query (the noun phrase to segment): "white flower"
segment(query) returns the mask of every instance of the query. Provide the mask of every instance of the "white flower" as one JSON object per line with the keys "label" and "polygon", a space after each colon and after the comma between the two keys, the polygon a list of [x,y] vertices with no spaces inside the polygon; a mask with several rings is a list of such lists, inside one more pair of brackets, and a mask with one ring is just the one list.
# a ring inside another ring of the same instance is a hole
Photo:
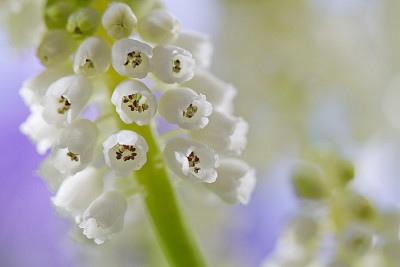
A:
{"label": "white flower", "polygon": [[70,123],[79,113],[88,100],[91,94],[92,88],[90,81],[85,76],[79,75],[71,75],[59,79],[51,84],[42,100],[42,104],[45,108],[43,112],[43,118],[50,124],[54,124],[61,127],[65,122]]}
{"label": "white flower", "polygon": [[178,20],[165,10],[161,9],[155,9],[148,14],[139,21],[137,27],[138,27],[138,31],[143,40],[154,43],[161,44],[167,43],[172,41],[177,38],[180,28],[180,24]]}
{"label": "white flower", "polygon": [[192,54],[184,49],[176,46],[168,45],[161,45],[153,48],[153,55],[152,59],[154,63],[154,67],[153,74],[163,82],[171,84],[172,83],[181,83],[188,80],[192,79],[194,73],[195,61],[192,57]]}
{"label": "white flower", "polygon": [[354,255],[359,256],[365,253],[373,247],[373,242],[374,234],[373,229],[367,226],[360,223],[358,224],[352,224],[346,227],[346,228],[341,234],[339,242],[343,249],[349,253]]}
{"label": "white flower", "polygon": [[214,149],[217,153],[236,156],[240,155],[245,147],[247,141],[248,123],[240,117],[236,117],[229,114],[223,113],[218,111],[214,111],[209,118],[209,123],[202,129],[191,131],[190,134],[192,138],[199,140],[207,144]]}
{"label": "white flower", "polygon": [[255,186],[256,182],[255,170],[251,168],[247,163],[242,160],[233,158],[224,158],[226,159],[221,159],[219,167],[217,168],[218,178],[214,183],[206,184],[207,188],[211,190],[217,194],[222,200],[230,204],[235,204],[239,202],[246,205],[249,201]]}
{"label": "white flower", "polygon": [[203,94],[207,96],[207,100],[213,105],[213,110],[219,110],[223,112],[231,113],[233,110],[233,100],[238,90],[230,84],[226,83],[214,76],[210,73],[204,70],[198,69],[192,79],[182,84],[181,85],[192,89],[199,94]]}
{"label": "white flower", "polygon": [[193,31],[189,31],[191,32],[180,33],[177,40],[173,44],[180,47],[190,52],[195,60],[197,66],[201,68],[208,68],[211,64],[211,60],[213,52],[213,47],[211,42],[210,37],[199,32]]}
{"label": "white flower", "polygon": [[146,85],[139,81],[131,79],[124,81],[117,85],[115,89],[111,98],[111,102],[116,106],[116,111],[120,116],[122,121],[128,124],[132,123],[134,121],[140,126],[149,124],[150,120],[155,116],[157,109],[157,100],[155,96]]}
{"label": "white flower", "polygon": [[191,130],[204,128],[208,123],[208,116],[210,116],[212,112],[212,105],[206,100],[206,96],[200,95],[188,88],[178,88],[176,89],[169,89],[160,97],[159,104],[159,112],[168,123],[178,124],[182,128]]}
{"label": "white flower", "polygon": [[70,216],[74,218],[76,222],[79,222],[83,213],[96,198],[102,193],[103,187],[103,180],[99,171],[92,167],[89,167],[84,170],[64,180],[57,192],[55,196],[51,198],[52,203],[58,213],[63,216]]}
{"label": "white flower", "polygon": [[43,37],[41,42],[37,50],[37,55],[40,59],[43,65],[50,67],[58,65],[65,61],[72,52],[73,52],[74,46],[73,40],[68,33],[64,30],[58,29],[54,29],[56,30],[51,30],[46,33]]}
{"label": "white flower", "polygon": [[20,131],[29,137],[36,145],[37,152],[40,154],[45,154],[48,149],[58,140],[60,129],[53,125],[49,124],[44,120],[42,115],[44,108],[39,105],[32,105],[31,108],[31,113],[25,121],[20,126]]}
{"label": "white flower", "polygon": [[93,159],[93,155],[97,137],[97,128],[94,123],[86,119],[80,119],[67,126],[61,133],[59,140],[59,145],[53,147],[52,153],[49,156],[55,160],[54,165],[61,173],[73,174],[85,168]]}
{"label": "white flower", "polygon": [[71,73],[70,67],[66,65],[60,65],[52,68],[47,68],[39,74],[25,81],[22,86],[19,92],[20,95],[27,106],[32,109],[32,106],[39,104],[42,98],[45,94],[47,90],[51,83],[62,77]]}
{"label": "white flower", "polygon": [[122,230],[124,223],[124,218],[127,207],[126,199],[119,193],[114,191],[110,191],[101,195],[87,208],[82,217],[83,221],[78,226],[83,229],[83,234],[87,236],[88,238],[93,239],[96,244],[103,244],[107,239],[111,239],[113,234],[120,232]]}
{"label": "white flower", "polygon": [[128,177],[131,171],[140,169],[147,161],[147,156],[148,146],[145,139],[140,135],[134,132],[126,130],[122,130],[115,133],[108,137],[108,139],[103,142],[103,152],[107,166],[114,171],[117,176]]}
{"label": "white flower", "polygon": [[123,76],[128,76],[132,78],[145,78],[152,69],[153,68],[153,64],[151,60],[152,52],[152,48],[147,44],[139,41],[126,38],[124,38],[115,42],[112,47],[112,51],[111,56],[112,60],[112,64],[116,72]]}
{"label": "white flower", "polygon": [[110,60],[110,46],[106,39],[102,37],[94,36],[86,39],[81,43],[77,50],[74,58],[73,67],[75,73],[81,74],[89,76],[93,76],[107,71],[109,66]]}
{"label": "white flower", "polygon": [[103,15],[101,21],[104,28],[109,36],[113,38],[118,39],[129,36],[132,32],[137,23],[137,19],[131,9],[127,4],[123,3],[112,3],[106,10]]}
{"label": "white flower", "polygon": [[45,181],[49,189],[53,192],[57,191],[60,185],[64,180],[64,179],[68,177],[68,174],[64,173],[64,174],[59,171],[54,165],[54,160],[49,157],[46,158],[46,159],[42,161],[39,167],[38,173]]}
{"label": "white flower", "polygon": [[203,182],[210,183],[214,182],[217,177],[217,171],[214,169],[218,167],[218,157],[213,150],[203,143],[182,138],[177,138],[168,142],[165,147],[163,154],[166,165],[177,175],[183,179],[190,182],[197,183]]}
{"label": "white flower", "polygon": [[66,27],[67,31],[71,33],[74,37],[80,37],[84,35],[90,35],[94,33],[97,29],[100,23],[100,15],[96,8],[88,7],[82,7],[73,12],[68,18]]}

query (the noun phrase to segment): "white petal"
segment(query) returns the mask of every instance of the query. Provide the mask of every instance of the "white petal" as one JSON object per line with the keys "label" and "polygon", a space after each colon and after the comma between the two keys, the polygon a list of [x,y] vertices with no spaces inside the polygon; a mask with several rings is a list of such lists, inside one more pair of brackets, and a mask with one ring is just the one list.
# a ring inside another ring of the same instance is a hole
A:
{"label": "white petal", "polygon": [[233,100],[238,90],[230,84],[226,83],[214,76],[210,73],[204,70],[196,70],[194,77],[190,80],[181,85],[192,89],[199,94],[203,94],[206,95],[207,99],[213,106],[213,110],[219,110],[225,112],[232,113],[233,109]]}
{"label": "white petal", "polygon": [[68,174],[62,173],[54,166],[54,160],[49,157],[46,158],[46,159],[41,162],[38,172],[41,177],[45,180],[47,185],[49,189],[53,192],[57,191],[60,185],[64,180],[64,179],[68,177]]}
{"label": "white petal", "polygon": [[[146,85],[139,81],[131,79],[124,81],[117,85],[115,89],[111,98],[111,102],[116,106],[116,111],[120,116],[121,120],[128,124],[132,123],[134,121],[140,126],[149,124],[150,120],[154,117],[157,111],[157,100],[155,96]],[[138,101],[133,103],[136,99]],[[131,97],[132,99],[128,98]]]}
{"label": "white petal", "polygon": [[212,112],[212,105],[207,101],[205,95],[200,95],[188,88],[178,88],[176,89],[170,89],[164,92],[159,101],[159,112],[168,123],[178,124],[182,128],[190,130],[199,129],[204,128],[208,123],[208,118]]}
{"label": "white petal", "polygon": [[217,172],[214,168],[218,167],[218,157],[213,150],[203,143],[182,138],[177,138],[168,142],[165,147],[163,154],[166,165],[177,175],[183,179],[190,182],[197,183],[203,182],[210,183],[214,182],[217,177]]}
{"label": "white petal", "polygon": [[49,124],[44,120],[42,115],[44,108],[39,105],[32,105],[31,108],[31,113],[28,117],[20,126],[20,131],[29,137],[32,142],[36,143],[36,148],[39,154],[45,154],[48,149],[59,139],[60,129],[53,125]]}
{"label": "white petal", "polygon": [[92,202],[95,199],[102,193],[103,187],[103,180],[100,172],[93,167],[89,167],[84,170],[64,180],[55,196],[51,198],[52,203],[59,214],[63,216],[70,216],[74,218],[78,221],[84,212]]}
{"label": "white petal", "polygon": [[114,68],[117,73],[123,76],[128,76],[132,78],[145,78],[150,71],[152,70],[153,64],[151,60],[152,52],[152,48],[147,44],[139,41],[126,38],[124,38],[115,42],[112,47],[112,52],[111,56],[112,60],[112,64]]}
{"label": "white petal", "polygon": [[214,183],[206,184],[207,188],[211,190],[217,194],[221,199],[230,204],[235,204],[239,202],[246,205],[249,201],[255,186],[256,182],[255,170],[251,168],[247,163],[239,159],[231,158],[227,158],[222,160],[221,158],[220,165],[217,169],[218,177]]}
{"label": "white petal", "polygon": [[232,155],[237,156],[241,154],[246,145],[248,128],[248,123],[240,117],[235,117],[229,114],[226,114],[218,111],[214,111],[209,118],[209,122],[207,126],[202,129],[191,131],[191,137],[195,139],[199,140],[207,144],[215,150],[218,154]]}
{"label": "white petal", "polygon": [[110,55],[110,46],[106,39],[97,36],[93,36],[86,39],[81,43],[77,50],[74,58],[73,67],[75,73],[82,74],[88,76],[92,76],[100,74],[107,71],[109,66],[111,56]]}
{"label": "white petal", "polygon": [[195,61],[192,57],[192,54],[182,48],[176,46],[166,45],[161,45],[153,49],[153,57],[154,67],[153,74],[163,82],[168,83],[181,83],[188,80],[192,79],[194,73]]}
{"label": "white petal", "polygon": [[124,223],[124,218],[127,207],[126,199],[118,192],[111,191],[101,195],[95,200],[92,203],[83,214],[83,220],[80,224],[79,227],[84,229],[83,232],[87,237],[94,240],[96,244],[103,244],[107,239],[111,239],[113,234],[120,232],[122,230]]}
{"label": "white petal", "polygon": [[[70,123],[80,112],[88,100],[91,94],[92,88],[90,81],[85,76],[79,75],[71,75],[59,79],[51,84],[42,100],[42,104],[45,108],[43,114],[44,119],[50,124],[54,124],[58,126],[63,126],[66,122]],[[66,104],[69,103],[69,108]]]}
{"label": "white petal", "polygon": [[208,68],[211,64],[211,60],[213,52],[213,47],[211,42],[210,37],[199,32],[192,31],[179,34],[178,39],[174,43],[174,45],[178,46],[183,48],[191,53],[196,62],[196,66],[203,68]]}
{"label": "white petal", "polygon": [[164,44],[172,41],[177,38],[180,28],[180,24],[178,20],[165,10],[161,9],[155,9],[148,14],[144,17],[138,22],[138,31],[143,40],[154,43],[160,44]]}
{"label": "white petal", "polygon": [[131,9],[127,4],[123,3],[111,3],[111,5],[107,8],[102,17],[102,24],[108,35],[113,38],[118,39],[129,36],[132,32],[137,23],[137,19]]}
{"label": "white petal", "polygon": [[[107,166],[114,171],[117,176],[128,177],[131,171],[140,169],[147,161],[147,156],[148,146],[145,139],[140,135],[134,132],[126,130],[122,130],[115,133],[108,137],[108,139],[103,142],[103,152]],[[124,149],[123,146],[127,146]]]}

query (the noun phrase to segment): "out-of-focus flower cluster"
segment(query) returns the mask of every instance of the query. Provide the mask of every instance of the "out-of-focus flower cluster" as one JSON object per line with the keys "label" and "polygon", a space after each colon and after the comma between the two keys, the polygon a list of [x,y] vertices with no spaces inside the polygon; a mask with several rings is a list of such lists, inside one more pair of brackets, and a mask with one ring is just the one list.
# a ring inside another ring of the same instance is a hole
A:
{"label": "out-of-focus flower cluster", "polygon": [[[140,189],[132,178],[122,187],[108,180],[132,176],[145,165],[149,156],[162,159],[159,164],[167,166],[172,173],[186,181],[193,183],[203,183],[224,201],[231,204],[248,202],[255,185],[255,172],[246,162],[237,158],[246,146],[248,124],[240,117],[234,116],[232,102],[237,90],[233,86],[215,77],[208,69],[211,63],[212,47],[208,36],[193,31],[180,33],[180,22],[156,1],[132,1],[103,3],[99,1],[48,1],[44,7],[44,17],[47,28],[37,48],[37,55],[46,69],[38,75],[26,81],[19,92],[32,113],[21,126],[21,130],[36,144],[39,153],[44,154],[51,148],[51,152],[41,165],[39,171],[51,190],[56,192],[51,201],[59,215],[71,217],[87,237],[101,244],[123,228],[128,198]],[[161,130],[154,118],[159,115],[176,128],[162,139],[155,129]],[[163,154],[158,155],[153,146],[163,148]],[[184,137],[167,138],[182,133]],[[163,168],[155,164],[152,168]]]}

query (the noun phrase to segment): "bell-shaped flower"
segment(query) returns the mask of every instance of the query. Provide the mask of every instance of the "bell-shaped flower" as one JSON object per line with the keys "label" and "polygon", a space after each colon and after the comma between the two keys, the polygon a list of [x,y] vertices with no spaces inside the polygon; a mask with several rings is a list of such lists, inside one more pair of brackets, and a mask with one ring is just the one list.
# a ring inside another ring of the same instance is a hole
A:
{"label": "bell-shaped flower", "polygon": [[55,163],[53,158],[47,157],[46,159],[42,161],[39,167],[38,174],[42,177],[50,191],[55,192],[57,191],[60,185],[68,176],[69,175],[65,173],[61,173],[54,165],[54,163]]}
{"label": "bell-shaped flower", "polygon": [[153,63],[151,60],[152,54],[152,50],[151,46],[145,43],[139,41],[126,38],[124,38],[115,42],[112,47],[112,51],[111,56],[112,64],[116,72],[123,76],[128,76],[132,78],[145,78],[150,71],[151,71],[153,67]]}
{"label": "bell-shaped flower", "polygon": [[165,10],[161,9],[155,9],[149,13],[138,22],[138,31],[142,39],[149,42],[159,44],[164,44],[172,41],[177,38],[180,28],[180,23],[178,20]]}
{"label": "bell-shaped flower", "polygon": [[81,43],[77,50],[74,58],[73,67],[75,73],[82,74],[88,76],[93,76],[107,71],[110,63],[110,46],[106,39],[102,37],[97,36],[93,36],[86,39]]}
{"label": "bell-shaped flower", "polygon": [[44,108],[39,105],[35,105],[31,107],[31,113],[25,121],[20,126],[20,131],[29,137],[32,142],[36,143],[36,149],[39,154],[45,154],[48,149],[51,148],[54,143],[58,140],[60,132],[59,128],[53,125],[49,124],[44,120],[42,115]]}
{"label": "bell-shaped flower", "polygon": [[42,100],[42,104],[45,108],[43,112],[43,119],[50,124],[54,124],[61,127],[65,122],[70,123],[80,112],[88,100],[91,94],[92,88],[90,81],[84,75],[71,75],[59,79],[50,85],[45,95]]}
{"label": "bell-shaped flower", "polygon": [[368,251],[373,248],[374,242],[374,238],[375,234],[372,228],[361,223],[356,223],[348,225],[344,230],[339,238],[339,244],[349,255],[356,256],[360,256]]}
{"label": "bell-shaped flower", "polygon": [[217,194],[222,200],[229,204],[234,204],[239,203],[246,204],[249,202],[250,198],[255,186],[256,182],[255,170],[250,167],[247,163],[242,160],[233,158],[225,158],[220,160],[220,164],[217,170],[218,176],[217,180],[213,183],[206,184],[206,187]]}
{"label": "bell-shaped flower", "polygon": [[195,61],[192,57],[192,54],[184,49],[176,46],[168,45],[161,45],[153,48],[153,55],[152,59],[154,63],[154,67],[153,74],[163,82],[171,84],[174,83],[181,83],[188,80],[192,79],[194,73]]}
{"label": "bell-shaped flower", "polygon": [[82,221],[78,226],[83,229],[83,234],[87,236],[89,239],[93,239],[96,244],[103,244],[107,239],[111,239],[113,235],[119,232],[123,229],[125,215],[127,207],[127,203],[124,197],[119,193],[114,191],[110,191],[103,194],[93,201],[83,214]]}
{"label": "bell-shaped flower", "polygon": [[140,169],[147,161],[147,153],[149,148],[145,139],[140,135],[134,132],[127,130],[122,130],[109,136],[108,139],[103,142],[103,152],[107,166],[114,171],[117,176],[128,177],[131,171]]}
{"label": "bell-shaped flower", "polygon": [[19,93],[23,100],[26,105],[32,110],[32,106],[39,105],[42,98],[45,94],[47,90],[51,83],[62,77],[71,73],[70,67],[65,64],[50,68],[47,68],[39,74],[25,81],[20,89]]}
{"label": "bell-shaped flower", "polygon": [[168,123],[178,124],[182,128],[190,130],[199,129],[203,128],[207,125],[209,120],[208,118],[212,112],[212,105],[206,100],[206,96],[200,95],[188,88],[178,88],[176,89],[170,89],[164,92],[164,93],[159,100],[159,112]]}
{"label": "bell-shaped flower", "polygon": [[66,27],[67,31],[71,33],[75,37],[80,37],[90,35],[96,32],[97,29],[100,24],[101,17],[97,9],[90,7],[82,7],[73,12],[68,18]]}
{"label": "bell-shaped flower", "polygon": [[198,183],[202,182],[209,183],[215,182],[217,177],[218,157],[213,150],[203,143],[183,138],[177,138],[168,142],[165,147],[163,154],[166,165],[178,176],[187,181],[194,183]]}
{"label": "bell-shaped flower", "polygon": [[199,32],[193,31],[189,31],[191,32],[180,33],[178,37],[173,44],[182,48],[190,52],[195,60],[197,67],[204,68],[208,68],[211,64],[211,60],[213,52],[213,46],[210,40],[210,37]]}
{"label": "bell-shaped flower", "polygon": [[132,32],[137,23],[137,19],[131,9],[127,4],[123,3],[112,3],[105,11],[102,17],[101,22],[108,35],[113,38],[118,39],[128,37]]}
{"label": "bell-shaped flower", "polygon": [[70,216],[74,218],[76,222],[80,222],[81,216],[93,201],[102,193],[103,187],[103,180],[100,172],[96,169],[92,167],[89,167],[84,170],[64,180],[57,192],[55,196],[50,199],[58,214],[62,216]]}
{"label": "bell-shaped flower", "polygon": [[139,81],[130,79],[124,81],[117,85],[115,89],[111,98],[111,102],[116,106],[116,111],[120,116],[121,120],[128,124],[132,123],[133,121],[140,126],[149,124],[150,120],[154,117],[157,111],[157,101],[156,97],[150,90],[146,85]]}
{"label": "bell-shaped flower", "polygon": [[65,30],[59,29],[54,29],[56,30],[51,30],[46,33],[43,37],[41,42],[37,50],[37,54],[40,59],[42,64],[47,67],[52,67],[60,64],[65,61],[68,57],[74,50],[74,45],[73,40],[70,36]]}
{"label": "bell-shaped flower", "polygon": [[64,1],[58,1],[60,2],[47,3],[45,8],[44,15],[44,19],[48,28],[65,28],[69,15],[73,12],[75,7],[73,3]]}
{"label": "bell-shaped flower", "polygon": [[181,85],[192,89],[199,94],[203,94],[207,96],[207,100],[213,105],[213,110],[219,110],[225,112],[232,113],[233,109],[233,100],[237,93],[237,89],[230,84],[228,84],[217,78],[207,71],[198,69],[192,79],[182,84]]}
{"label": "bell-shaped flower", "polygon": [[241,154],[246,145],[247,141],[248,123],[240,117],[235,117],[235,116],[217,111],[213,111],[213,112],[209,118],[209,122],[203,129],[195,130],[190,132],[191,137],[207,144],[212,148],[219,154],[237,156]]}
{"label": "bell-shaped flower", "polygon": [[73,174],[85,168],[93,159],[93,155],[97,138],[97,128],[94,123],[86,119],[80,119],[67,126],[61,133],[58,146],[53,147],[52,153],[49,156],[55,160],[54,166],[62,173]]}

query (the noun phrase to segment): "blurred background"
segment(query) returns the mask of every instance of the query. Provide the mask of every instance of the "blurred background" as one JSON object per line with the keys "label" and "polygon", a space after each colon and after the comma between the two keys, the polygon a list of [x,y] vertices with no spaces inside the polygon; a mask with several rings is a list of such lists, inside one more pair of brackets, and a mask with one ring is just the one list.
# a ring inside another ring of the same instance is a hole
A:
{"label": "blurred background", "polygon": [[[250,124],[247,149],[243,156],[258,171],[258,183],[249,206],[229,206],[206,199],[201,203],[202,192],[188,185],[178,188],[189,218],[213,266],[259,267],[273,250],[280,231],[290,217],[294,215],[300,204],[290,184],[290,170],[300,151],[305,146],[321,142],[328,143],[354,162],[356,173],[352,188],[367,197],[383,210],[398,205],[400,198],[400,134],[400,79],[398,75],[400,64],[400,2],[396,0],[302,0],[296,1],[264,0],[190,0],[164,0],[167,9],[181,20],[182,29],[194,29],[210,35],[215,46],[212,69],[216,75],[237,87],[239,92],[235,102],[235,115],[244,117]],[[37,154],[34,146],[18,129],[30,112],[17,93],[23,81],[43,70],[32,46],[36,38],[33,30],[27,35],[18,34],[34,24],[37,5],[30,1],[12,1],[2,0],[0,4],[2,20],[0,30],[0,80],[2,84],[0,92],[0,158],[0,266],[161,266],[165,264],[146,221],[134,221],[134,230],[99,249],[90,245],[77,245],[73,240],[77,238],[68,221],[56,215],[49,200],[52,194],[35,172],[44,157]]]}

